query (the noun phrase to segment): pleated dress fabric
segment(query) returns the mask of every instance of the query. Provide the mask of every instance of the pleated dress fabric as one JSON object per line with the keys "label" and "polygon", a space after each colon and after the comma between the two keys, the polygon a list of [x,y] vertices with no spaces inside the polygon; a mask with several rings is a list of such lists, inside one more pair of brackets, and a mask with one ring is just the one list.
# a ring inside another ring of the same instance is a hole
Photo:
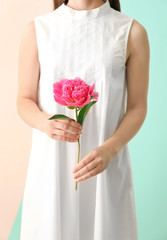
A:
{"label": "pleated dress fabric", "polygon": [[[50,137],[45,133],[33,127],[32,132],[32,141],[24,193],[23,198],[20,240],[137,240],[137,222],[130,154],[126,143],[104,171],[83,181],[77,183],[77,192],[75,188],[75,183],[72,173],[72,168],[77,164],[78,142],[58,141]],[[53,83],[65,78],[72,79],[79,77],[91,86],[95,82],[94,91],[99,92],[99,99],[90,109],[84,121],[82,133],[80,137],[80,161],[96,147],[102,145],[114,132],[119,127],[126,110],[127,92],[125,60],[126,61],[127,42],[133,18],[111,8],[108,0],[99,7],[89,10],[77,10],[63,4],[53,11],[34,18],[40,66],[40,75],[38,91],[38,105],[41,111],[52,115],[57,114],[64,114],[75,119],[75,111],[55,102],[53,95]]]}

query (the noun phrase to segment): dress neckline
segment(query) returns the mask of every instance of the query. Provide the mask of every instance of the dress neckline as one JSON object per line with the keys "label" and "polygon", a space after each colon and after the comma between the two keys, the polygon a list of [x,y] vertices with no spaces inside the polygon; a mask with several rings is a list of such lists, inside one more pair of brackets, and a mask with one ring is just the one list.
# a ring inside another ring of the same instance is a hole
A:
{"label": "dress neckline", "polygon": [[90,19],[94,18],[94,19],[98,18],[103,15],[107,13],[109,9],[112,9],[110,5],[109,0],[105,0],[103,4],[96,8],[91,9],[87,10],[80,10],[74,9],[69,6],[68,6],[64,3],[61,4],[58,8],[59,12],[68,17],[72,17],[74,19]]}

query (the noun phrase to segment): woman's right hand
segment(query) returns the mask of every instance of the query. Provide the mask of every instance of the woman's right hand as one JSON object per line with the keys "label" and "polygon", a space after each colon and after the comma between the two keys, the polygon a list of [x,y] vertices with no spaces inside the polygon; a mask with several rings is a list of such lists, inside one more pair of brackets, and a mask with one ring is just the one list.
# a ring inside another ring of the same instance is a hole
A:
{"label": "woman's right hand", "polygon": [[69,119],[57,119],[47,120],[53,115],[48,115],[48,118],[46,118],[44,129],[44,131],[50,138],[61,141],[74,142],[78,141],[78,137],[79,139],[81,132],[82,134],[82,127],[80,124],[73,120]]}

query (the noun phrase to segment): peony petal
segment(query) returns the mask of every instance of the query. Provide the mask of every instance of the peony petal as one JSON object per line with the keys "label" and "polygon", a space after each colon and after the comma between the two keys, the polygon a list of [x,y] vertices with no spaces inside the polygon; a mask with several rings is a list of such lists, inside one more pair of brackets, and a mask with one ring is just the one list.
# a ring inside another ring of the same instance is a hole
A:
{"label": "peony petal", "polygon": [[95,91],[93,91],[91,95],[92,96],[97,95],[98,98],[99,93]]}
{"label": "peony petal", "polygon": [[67,106],[68,105],[63,99],[58,97],[55,95],[54,94],[54,98],[56,102],[62,105]]}
{"label": "peony petal", "polygon": [[90,99],[90,95],[88,95],[86,100],[83,102],[78,102],[80,101],[76,102],[77,107],[82,107],[89,103]]}
{"label": "peony petal", "polygon": [[57,82],[53,83],[53,89],[58,88],[58,89],[62,89],[63,87],[63,86],[68,79],[63,79]]}
{"label": "peony petal", "polygon": [[53,84],[53,91],[55,94],[62,95],[62,85],[58,82],[57,82]]}
{"label": "peony petal", "polygon": [[89,94],[92,95],[93,89],[94,91],[95,83],[92,84],[94,85],[90,86],[89,90]]}
{"label": "peony petal", "polygon": [[77,102],[74,102],[66,100],[66,103],[70,106],[77,106],[76,103]]}
{"label": "peony petal", "polygon": [[59,82],[55,82],[53,85],[53,89],[57,88],[61,88],[62,90],[62,84]]}
{"label": "peony petal", "polygon": [[53,91],[54,94],[60,97],[61,95],[62,97],[62,89],[56,88],[54,88]]}
{"label": "peony petal", "polygon": [[92,99],[97,100],[98,100],[98,96],[97,96]]}
{"label": "peony petal", "polygon": [[72,96],[73,98],[78,100],[79,99],[83,98],[84,96],[83,92],[82,91],[78,91],[77,93],[76,89],[74,92],[73,90]]}

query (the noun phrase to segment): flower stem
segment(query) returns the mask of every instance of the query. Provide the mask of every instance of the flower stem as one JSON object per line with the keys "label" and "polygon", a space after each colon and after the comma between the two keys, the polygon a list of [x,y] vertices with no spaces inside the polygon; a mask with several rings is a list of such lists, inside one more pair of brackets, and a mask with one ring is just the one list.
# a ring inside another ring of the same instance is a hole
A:
{"label": "flower stem", "polygon": [[[80,147],[79,137],[78,140],[78,152],[77,163],[79,163]],[[77,107],[75,107],[76,118],[76,122],[78,120],[77,111]],[[75,182],[75,190],[77,190],[77,182]]]}

